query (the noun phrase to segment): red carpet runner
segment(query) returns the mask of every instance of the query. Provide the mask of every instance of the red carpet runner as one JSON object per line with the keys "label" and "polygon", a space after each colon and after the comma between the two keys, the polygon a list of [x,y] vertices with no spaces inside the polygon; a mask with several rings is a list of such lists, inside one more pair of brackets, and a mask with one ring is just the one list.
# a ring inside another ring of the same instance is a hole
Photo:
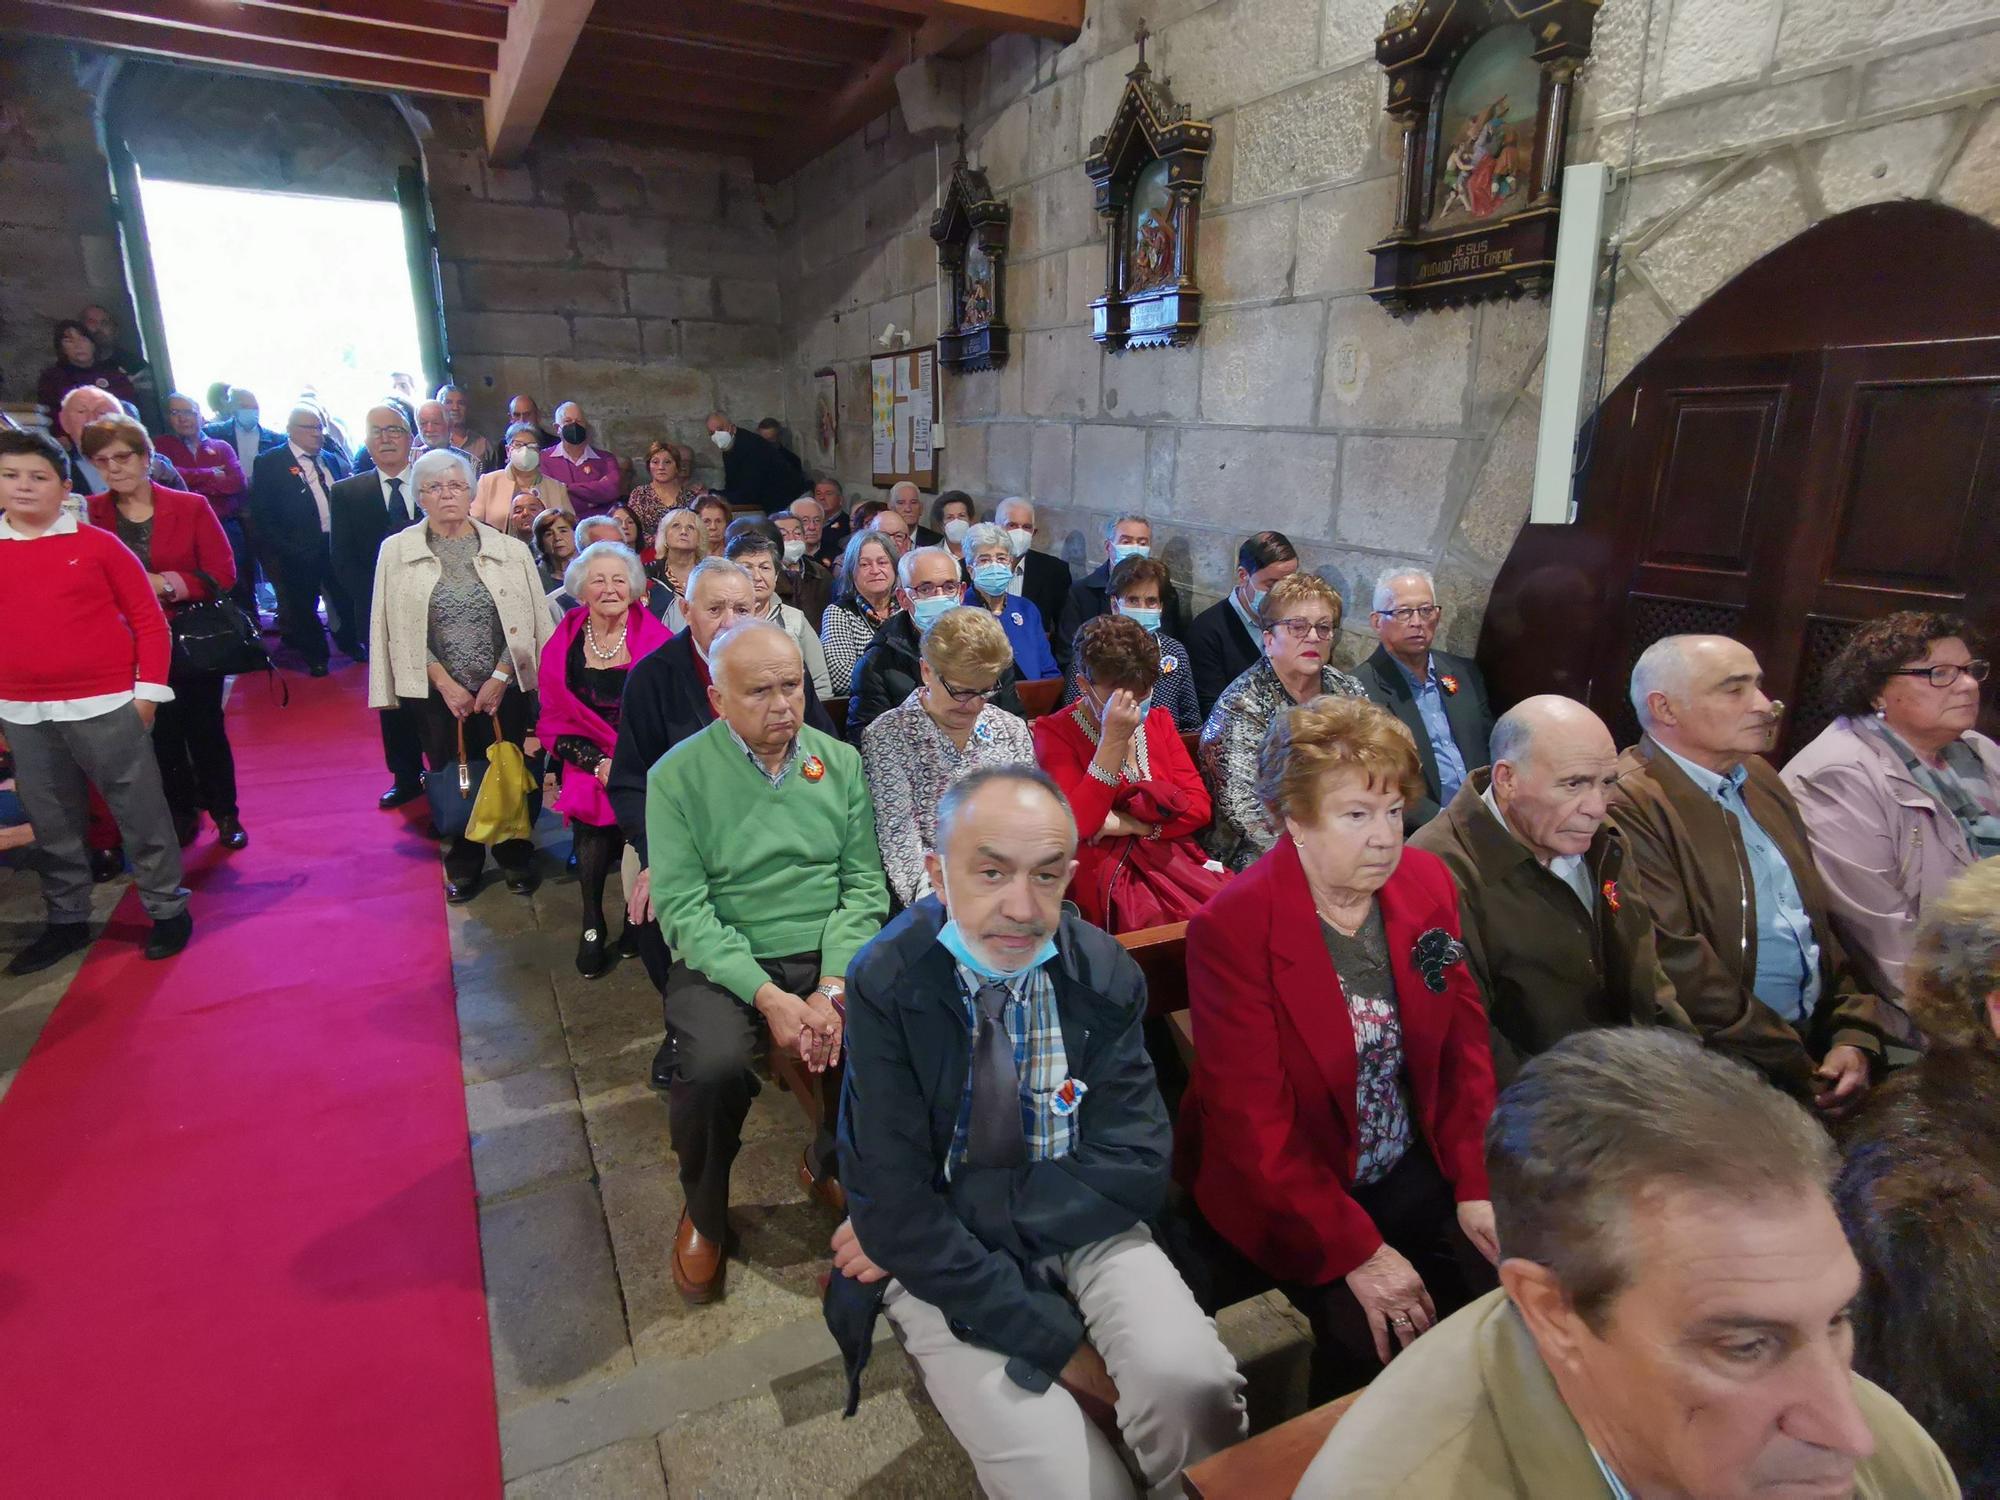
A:
{"label": "red carpet runner", "polygon": [[496,1415],[444,906],[435,852],[400,818],[373,806],[386,780],[361,668],[323,680],[294,675],[290,708],[278,709],[260,681],[239,682],[229,713],[250,847],[227,856],[207,828],[189,855],[196,929],[190,949],[165,964],[139,958],[147,922],[129,892],[0,1106],[0,1493],[29,1497],[494,1497],[501,1489]]}

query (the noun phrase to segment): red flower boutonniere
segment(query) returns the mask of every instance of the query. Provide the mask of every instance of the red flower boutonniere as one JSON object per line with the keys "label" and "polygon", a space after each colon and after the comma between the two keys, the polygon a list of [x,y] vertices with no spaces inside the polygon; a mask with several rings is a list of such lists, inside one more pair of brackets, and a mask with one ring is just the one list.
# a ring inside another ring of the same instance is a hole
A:
{"label": "red flower boutonniere", "polygon": [[1613,880],[1608,880],[1603,883],[1602,894],[1610,911],[1615,915],[1620,911],[1621,905],[1617,882]]}
{"label": "red flower boutonniere", "polygon": [[296,479],[303,479],[303,475],[301,470],[296,464],[290,467],[289,473]]}
{"label": "red flower boutonniere", "polygon": [[825,767],[817,756],[808,756],[801,769],[802,776],[809,782],[817,783],[822,779],[825,773]]}
{"label": "red flower boutonniere", "polygon": [[1459,683],[1455,676],[1447,674],[1440,674],[1439,681],[1446,695],[1455,696],[1459,690]]}

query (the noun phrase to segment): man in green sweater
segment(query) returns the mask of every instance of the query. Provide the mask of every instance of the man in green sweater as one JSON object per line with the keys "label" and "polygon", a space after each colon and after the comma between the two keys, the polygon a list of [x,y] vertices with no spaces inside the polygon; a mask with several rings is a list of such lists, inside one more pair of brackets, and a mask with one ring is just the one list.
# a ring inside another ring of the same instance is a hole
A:
{"label": "man in green sweater", "polygon": [[[815,1074],[830,1075],[841,1056],[844,976],[854,953],[879,930],[888,905],[870,797],[857,751],[805,723],[805,675],[798,645],[781,626],[755,619],[728,630],[709,649],[710,697],[718,719],[662,756],[647,777],[646,818],[654,908],[674,960],[664,991],[664,1007],[677,1044],[677,1064],[669,1094],[670,1130],[687,1204],[676,1235],[671,1265],[678,1289],[689,1302],[710,1302],[723,1291],[729,1174],[755,1086],[751,1063],[759,1013],[776,1048],[792,1052]],[[800,1169],[818,1195],[832,1201],[835,1158],[831,1108]]]}

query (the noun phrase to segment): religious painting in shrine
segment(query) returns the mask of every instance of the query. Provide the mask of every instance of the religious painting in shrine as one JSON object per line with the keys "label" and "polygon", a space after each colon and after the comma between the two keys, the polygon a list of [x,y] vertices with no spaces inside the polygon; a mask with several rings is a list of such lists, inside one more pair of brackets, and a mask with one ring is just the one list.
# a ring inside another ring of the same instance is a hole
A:
{"label": "religious painting in shrine", "polygon": [[1494,29],[1474,43],[1452,74],[1442,108],[1441,159],[1434,188],[1430,228],[1444,228],[1461,223],[1489,220],[1521,208],[1526,201],[1540,88],[1540,71],[1532,56],[1532,36],[1525,25],[1515,24]]}

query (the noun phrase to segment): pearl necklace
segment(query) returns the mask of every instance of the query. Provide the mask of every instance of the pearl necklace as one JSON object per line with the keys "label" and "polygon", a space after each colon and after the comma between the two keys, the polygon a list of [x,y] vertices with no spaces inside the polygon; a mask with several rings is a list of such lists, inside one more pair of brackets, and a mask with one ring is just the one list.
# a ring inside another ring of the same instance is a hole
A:
{"label": "pearl necklace", "polygon": [[586,644],[590,654],[600,661],[612,661],[623,651],[629,630],[630,619],[629,609],[616,640],[608,649],[603,649],[598,646],[594,631],[594,621],[587,619],[585,624]]}

